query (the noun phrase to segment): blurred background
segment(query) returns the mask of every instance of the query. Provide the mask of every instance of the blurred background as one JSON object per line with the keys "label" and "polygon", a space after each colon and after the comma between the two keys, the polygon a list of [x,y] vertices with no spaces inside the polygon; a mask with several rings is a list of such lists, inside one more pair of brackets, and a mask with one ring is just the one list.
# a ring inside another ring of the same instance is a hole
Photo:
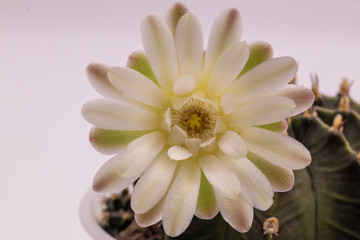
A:
{"label": "blurred background", "polygon": [[[109,157],[96,152],[88,141],[88,133],[91,127],[79,114],[83,103],[99,96],[88,83],[85,73],[86,65],[93,61],[122,66],[126,64],[128,55],[138,49],[142,49],[139,26],[143,17],[152,11],[164,16],[170,6],[177,1],[169,0],[135,0],[131,1],[117,0],[102,1],[98,0],[59,1],[49,0],[0,0],[0,124],[0,239],[91,239],[81,226],[78,215],[78,208],[83,195],[91,187],[92,179],[97,170]],[[360,97],[360,0],[320,0],[316,1],[278,0],[267,1],[251,0],[220,0],[214,1],[188,0],[183,2],[196,14],[202,23],[205,41],[214,18],[223,10],[230,7],[237,7],[242,14],[244,30],[242,39],[246,41],[262,40],[272,44],[276,56],[292,56],[299,62],[298,83],[310,87],[309,75],[316,72],[319,76],[321,92],[335,95],[343,76],[355,81],[349,94],[358,101]]]}

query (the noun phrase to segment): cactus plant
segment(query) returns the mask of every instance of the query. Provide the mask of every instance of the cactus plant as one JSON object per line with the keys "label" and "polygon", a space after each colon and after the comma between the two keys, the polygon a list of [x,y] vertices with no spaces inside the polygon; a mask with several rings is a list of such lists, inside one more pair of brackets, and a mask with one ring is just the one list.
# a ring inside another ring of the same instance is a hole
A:
{"label": "cactus plant", "polygon": [[[313,81],[313,88],[316,99],[313,107],[301,115],[291,118],[289,122],[288,134],[304,144],[311,151],[313,162],[307,169],[295,171],[295,184],[291,191],[283,193],[276,193],[273,206],[266,212],[256,210],[252,227],[247,233],[239,233],[226,223],[219,215],[210,221],[201,220],[195,217],[189,228],[180,236],[175,238],[167,237],[167,239],[181,240],[190,239],[195,240],[220,239],[229,240],[278,239],[295,240],[330,239],[360,239],[360,190],[359,186],[360,178],[360,131],[360,105],[349,97],[349,83],[345,79],[341,85],[339,93],[334,97],[319,94],[319,81]],[[108,207],[113,204],[108,201],[106,211],[110,211]],[[113,221],[117,216],[106,219]]]}
{"label": "cactus plant", "polygon": [[[127,68],[111,68],[99,64],[88,65],[89,78],[95,88],[108,99],[95,100],[83,105],[82,114],[91,123],[95,125],[90,135],[91,143],[102,152],[117,155],[104,164],[95,177],[93,187],[98,192],[112,192],[124,188],[142,176],[135,186],[131,207],[135,210],[138,223],[143,226],[148,226],[162,219],[168,239],[219,239],[223,240],[254,239],[360,239],[360,224],[356,221],[360,214],[360,192],[357,185],[360,180],[359,159],[359,104],[348,97],[350,84],[344,80],[339,94],[334,98],[319,94],[317,77],[314,81],[313,91],[286,85],[295,75],[298,64],[290,57],[272,59],[272,46],[262,42],[246,44],[241,41],[236,47],[247,55],[231,58],[226,64],[219,60],[219,66],[231,65],[234,70],[228,80],[223,80],[229,73],[212,70],[215,77],[209,79],[206,67],[204,80],[200,78],[200,94],[194,90],[197,85],[194,76],[201,76],[196,71],[178,78],[178,66],[175,48],[171,32],[173,24],[191,23],[186,14],[180,22],[177,10],[172,15],[169,30],[159,16],[150,15],[142,22],[145,52],[135,52],[130,56]],[[295,172],[296,181],[292,191],[285,193],[276,193],[272,202],[273,191],[288,191],[292,185],[289,174],[278,173],[277,180],[290,183],[289,187],[278,189],[270,185],[271,171],[276,172],[280,165],[274,162],[281,158],[281,163],[294,159],[297,164],[284,166],[289,170],[305,168],[310,162],[310,152],[314,160],[310,167]],[[251,87],[256,97],[261,94],[276,100],[272,106],[284,104],[282,108],[272,110],[263,106],[267,100],[261,98],[255,106],[256,112],[252,111],[254,105],[247,105],[249,94],[241,85],[228,85],[236,76]],[[240,30],[237,9],[229,9],[220,17],[224,31],[214,34],[216,40],[231,36],[228,25]],[[265,145],[253,153],[247,150],[251,143],[242,142],[241,134],[250,141],[259,130],[280,138],[267,139]],[[229,170],[234,166],[227,162],[225,167],[217,156],[230,160],[251,158],[248,168],[256,169],[256,175],[247,174],[242,165],[248,162],[233,162],[242,169],[237,177]],[[266,187],[258,189],[253,200],[250,192],[246,199],[241,195],[239,177],[247,176],[242,186],[257,185]],[[202,47],[195,52],[199,70],[212,55],[207,51],[204,56]],[[316,95],[315,105],[305,113],[288,120],[288,134],[298,141],[282,135],[286,128],[285,118],[300,113],[310,106],[313,100]],[[166,52],[163,42],[169,42],[169,54],[158,64],[159,52]],[[265,160],[271,152],[266,150],[281,145],[269,162]],[[272,207],[264,212],[256,210],[253,223],[249,231],[253,216],[252,207],[264,210],[268,209],[274,201]],[[144,172],[156,155],[160,159],[150,166],[148,176]],[[197,25],[190,24],[183,33],[187,36]],[[282,90],[275,91],[277,78],[281,80]],[[180,42],[176,52],[181,56],[183,47]],[[213,219],[207,222],[193,216],[196,212],[200,218]],[[126,219],[123,213],[119,219],[122,225]],[[127,153],[118,153],[125,144]],[[276,142],[286,138],[287,145]],[[200,146],[203,150],[202,155],[197,154]],[[182,63],[190,67],[185,57]],[[174,9],[185,10],[177,4]],[[230,90],[227,95],[223,94],[224,89]],[[252,126],[250,131],[246,130],[247,125]],[[234,130],[224,132],[230,126]],[[261,78],[254,74],[262,72]],[[242,100],[244,105],[237,107]],[[162,72],[155,67],[161,66]],[[169,58],[172,64],[167,66]],[[176,177],[172,180],[176,168]],[[225,222],[217,210],[224,216]],[[187,228],[192,218],[192,224]],[[284,78],[280,73],[285,72]]]}
{"label": "cactus plant", "polygon": [[146,228],[142,228],[135,223],[134,217],[134,213],[131,209],[130,204],[130,196],[131,196],[129,188],[127,188],[122,191],[118,193],[106,195],[102,200],[102,211],[99,223],[104,230],[109,234],[115,238],[121,240],[163,240],[165,235],[161,223],[159,223],[154,225]]}

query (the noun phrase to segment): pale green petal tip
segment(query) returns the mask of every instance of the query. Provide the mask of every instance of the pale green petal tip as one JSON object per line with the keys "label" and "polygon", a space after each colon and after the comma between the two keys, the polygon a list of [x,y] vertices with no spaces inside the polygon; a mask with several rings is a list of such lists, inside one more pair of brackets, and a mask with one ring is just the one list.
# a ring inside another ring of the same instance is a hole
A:
{"label": "pale green petal tip", "polygon": [[275,132],[283,133],[287,131],[288,126],[286,121],[281,121],[277,122],[263,125],[258,125],[257,127],[261,128]]}
{"label": "pale green petal tip", "polygon": [[102,129],[97,127],[93,127],[89,134],[89,138],[90,142],[95,149],[100,152],[106,154],[113,154],[117,152],[119,148],[124,146],[133,140],[149,132],[150,131],[126,131],[110,130]]}
{"label": "pale green petal tip", "polygon": [[201,175],[201,181],[199,193],[197,201],[196,213],[197,217],[201,218],[202,219],[211,219],[216,215],[217,211],[217,205],[214,193],[212,186],[207,179],[203,173]]}
{"label": "pale green petal tip", "polygon": [[167,14],[166,19],[173,36],[175,35],[175,31],[177,24],[179,20],[183,15],[189,11],[187,7],[181,3],[179,2],[172,6]]}
{"label": "pale green petal tip", "polygon": [[155,83],[158,85],[158,83],[154,73],[152,69],[149,61],[147,57],[144,52],[139,50],[134,52],[129,56],[127,64],[127,67],[137,71],[141,73],[150,79]]}
{"label": "pale green petal tip", "polygon": [[239,77],[261,63],[272,58],[273,56],[273,50],[271,45],[265,42],[255,42],[249,44],[250,51],[250,55],[247,62],[245,66],[241,72],[238,77]]}

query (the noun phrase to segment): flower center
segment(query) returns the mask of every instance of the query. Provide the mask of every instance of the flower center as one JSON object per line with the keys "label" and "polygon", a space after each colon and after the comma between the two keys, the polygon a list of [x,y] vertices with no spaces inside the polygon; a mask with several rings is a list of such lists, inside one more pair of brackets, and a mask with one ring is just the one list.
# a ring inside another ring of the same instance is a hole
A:
{"label": "flower center", "polygon": [[214,130],[217,118],[216,109],[210,104],[197,99],[192,98],[186,102],[183,107],[178,110],[171,110],[172,120],[172,125],[177,125],[186,132],[189,138],[200,138],[203,142],[210,138],[214,137]]}

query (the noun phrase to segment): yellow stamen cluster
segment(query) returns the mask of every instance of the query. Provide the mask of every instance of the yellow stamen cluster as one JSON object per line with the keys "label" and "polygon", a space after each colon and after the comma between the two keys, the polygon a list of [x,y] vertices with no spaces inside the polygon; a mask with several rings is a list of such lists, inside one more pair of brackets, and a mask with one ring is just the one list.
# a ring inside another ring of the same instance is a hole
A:
{"label": "yellow stamen cluster", "polygon": [[195,126],[197,128],[200,128],[202,118],[201,120],[201,118],[196,115],[198,114],[193,114],[187,122],[189,124],[190,128],[194,130]]}

